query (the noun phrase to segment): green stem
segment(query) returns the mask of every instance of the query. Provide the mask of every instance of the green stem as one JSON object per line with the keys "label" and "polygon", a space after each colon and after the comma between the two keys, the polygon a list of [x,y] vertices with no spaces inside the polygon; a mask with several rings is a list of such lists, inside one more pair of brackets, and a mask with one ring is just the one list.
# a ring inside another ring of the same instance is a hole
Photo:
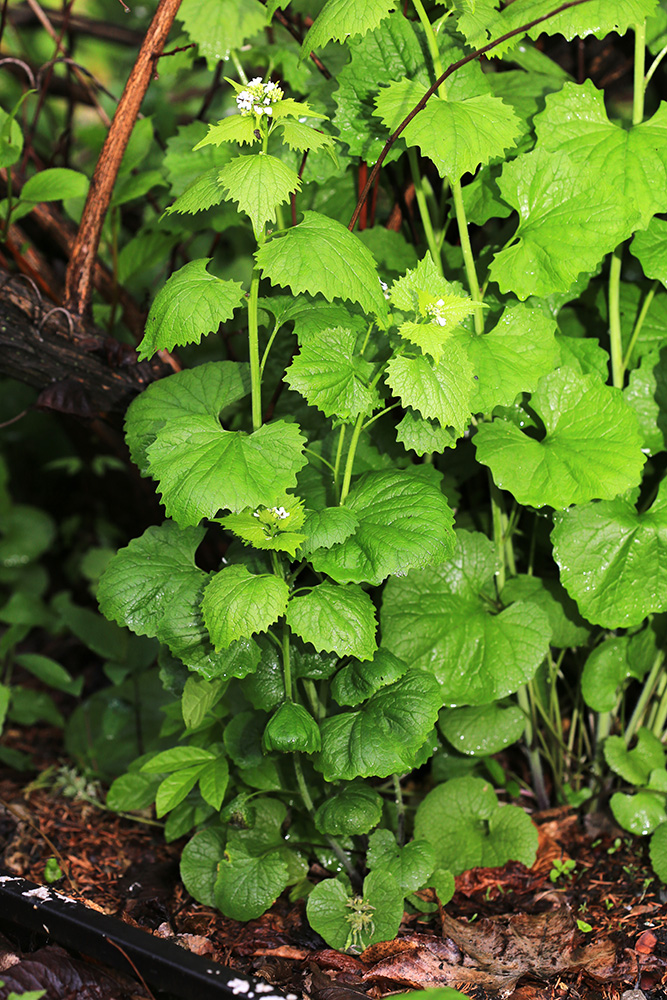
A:
{"label": "green stem", "polygon": [[405,841],[405,828],[406,812],[400,780],[399,774],[393,774],[392,777],[397,815],[397,843],[402,847]]}
{"label": "green stem", "polygon": [[261,395],[261,370],[259,354],[258,309],[258,297],[260,277],[260,268],[255,268],[252,273],[251,283],[248,304],[248,332],[251,387],[251,399],[253,431],[257,431],[262,426]]}
{"label": "green stem", "polygon": [[286,700],[289,702],[293,701],[293,695],[290,651],[290,634],[289,627],[285,621],[283,626],[282,643],[282,651],[283,669],[285,693]]}
{"label": "green stem", "polygon": [[360,435],[363,428],[363,415],[359,414],[356,422],[354,428],[347,457],[343,481],[340,496],[339,505],[343,505],[349,492],[355,455]]}
{"label": "green stem", "polygon": [[646,21],[634,26],[635,41],[634,48],[634,69],[632,125],[638,125],[643,121],[644,113],[644,106],[645,84],[644,78],[646,46]]}
{"label": "green stem", "polygon": [[[482,299],[469,236],[468,227],[462,196],[460,181],[452,181],[451,186],[459,235],[470,294],[473,302],[481,303]],[[481,308],[476,308],[473,313],[473,318],[476,335],[483,333],[484,325]]]}
{"label": "green stem", "polygon": [[271,348],[279,330],[279,324],[276,322],[265,348],[261,358],[260,369],[260,379],[262,378]]}
{"label": "green stem", "polygon": [[644,93],[652,77],[667,53],[667,44],[660,51],[653,61],[644,79]]}
{"label": "green stem", "polygon": [[[482,302],[481,294],[469,237],[467,220],[462,198],[460,181],[451,180],[451,187],[460,241],[464,259],[464,264],[471,297],[474,302]],[[440,77],[443,72],[443,66],[434,29],[427,15],[421,0],[413,0],[413,4],[426,34],[426,38],[436,77]],[[482,334],[484,325],[481,310],[475,309],[473,315],[474,325],[476,334]],[[438,96],[442,99],[447,100],[447,89],[444,83],[438,89]]]}
{"label": "green stem", "polygon": [[[658,705],[656,714],[651,726],[653,734],[659,739],[662,739],[663,734],[665,727],[665,723],[667,719],[667,682],[663,687]],[[663,674],[662,680],[665,679]]]}
{"label": "green stem", "polygon": [[341,462],[344,443],[347,429],[347,425],[343,424],[340,428],[337,448],[334,467],[333,469],[334,477],[334,482],[336,489],[338,488],[340,464]]}
{"label": "green stem", "polygon": [[631,740],[641,723],[647,706],[653,694],[664,660],[664,652],[659,651],[644,682],[643,687],[624,733],[624,738],[627,744]]}
{"label": "green stem", "polygon": [[428,247],[433,261],[441,275],[443,275],[442,261],[423,187],[416,149],[412,147],[408,147],[408,158],[415,191],[415,195]]}
{"label": "green stem", "polygon": [[658,279],[656,280],[646,295],[636,322],[625,354],[622,361],[623,371],[623,375],[627,368],[631,355],[654,297],[659,285]]}
{"label": "green stem", "polygon": [[[295,775],[300,794],[306,808],[312,817],[315,812],[315,807],[304,777],[300,755],[299,753],[294,753],[293,756]],[[344,851],[333,837],[327,836],[327,840],[329,844],[349,876],[354,886],[359,884],[359,876]]]}
{"label": "green stem", "polygon": [[364,424],[362,429],[365,430],[378,419],[383,416],[387,413],[401,406],[403,403],[398,402],[387,407],[380,411],[372,417]]}
{"label": "green stem", "polygon": [[248,79],[241,63],[235,50],[231,49],[230,52],[230,57],[235,67],[240,80],[242,84],[247,85]]}
{"label": "green stem", "polygon": [[619,247],[612,255],[610,264],[608,301],[610,346],[612,375],[612,384],[619,389],[623,388],[624,375],[620,309],[621,250]]}
{"label": "green stem", "polygon": [[548,807],[549,801],[547,796],[539,751],[533,746],[534,736],[534,728],[532,718],[532,712],[526,685],[522,685],[517,692],[517,700],[524,713],[525,719],[524,736],[526,747],[526,752],[531,772],[533,788],[539,808],[544,809]]}

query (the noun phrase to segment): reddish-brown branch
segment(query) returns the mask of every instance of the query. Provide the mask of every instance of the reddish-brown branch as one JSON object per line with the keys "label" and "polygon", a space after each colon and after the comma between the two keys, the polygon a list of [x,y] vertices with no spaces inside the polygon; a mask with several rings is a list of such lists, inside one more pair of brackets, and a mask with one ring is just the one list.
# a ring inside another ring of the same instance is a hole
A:
{"label": "reddish-brown branch", "polygon": [[569,0],[547,14],[534,19],[511,31],[466,56],[449,66],[425,93],[417,104],[389,137],[369,175],[363,190],[360,195],[348,227],[349,231],[353,231],[370,190],[378,175],[383,162],[394,143],[417,114],[423,109],[430,98],[447,78],[460,68],[490,51],[505,41],[511,38],[524,33],[533,27],[572,7],[578,6],[591,0]]}
{"label": "reddish-brown branch", "polygon": [[155,63],[162,51],[174,19],[182,0],[160,0],[159,4],[119,103],[93,175],[81,223],[67,270],[65,306],[76,315],[85,315],[90,305],[95,263],[102,227],[110,202],[113,188],[123,155],[136,120],[145,94],[155,69]]}

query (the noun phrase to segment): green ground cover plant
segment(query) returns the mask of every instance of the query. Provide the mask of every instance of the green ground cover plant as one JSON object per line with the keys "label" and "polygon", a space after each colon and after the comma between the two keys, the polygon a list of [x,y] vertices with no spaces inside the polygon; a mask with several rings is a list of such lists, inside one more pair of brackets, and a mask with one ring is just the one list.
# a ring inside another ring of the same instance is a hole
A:
{"label": "green ground cover plant", "polygon": [[[491,0],[396,4],[388,0],[328,0],[298,43],[274,15],[311,13],[312,4],[254,0],[183,0],[178,16],[185,36],[184,73],[198,53],[212,74],[223,58],[226,76],[207,118],[178,125],[166,114],[138,121],[116,190],[107,235],[118,276],[143,291],[155,280],[155,262],[184,247],[187,260],[167,277],[152,301],[139,356],[180,350],[190,366],[149,386],[126,411],[126,442],[141,475],[153,480],[166,516],[110,558],[95,589],[102,615],[131,632],[114,685],[141,685],[163,723],[115,767],[107,805],[123,811],[154,809],[170,840],[191,833],[180,869],[193,897],[240,921],[260,916],[283,891],[306,899],[309,922],[333,948],[359,950],[395,936],[406,906],[427,912],[452,898],[455,876],[469,868],[535,860],[538,834],[520,803],[608,805],[622,828],[650,839],[657,876],[667,881],[667,773],[663,740],[667,710],[664,646],[667,600],[667,423],[667,108],[654,87],[667,46],[667,8],[651,0],[516,1],[502,10]],[[590,80],[578,82],[535,42],[555,36],[604,38],[616,31],[634,54],[633,90],[627,103],[612,108]],[[84,170],[53,168],[34,175],[0,205],[5,228],[46,195],[76,210],[87,187]],[[23,148],[17,100],[0,121],[0,162],[9,167]],[[130,237],[122,234],[120,206],[154,189],[162,214],[143,217]],[[93,770],[97,756],[76,743],[80,726],[70,728],[70,748]],[[314,885],[306,876],[313,857],[333,876]],[[108,695],[77,710],[106,718]],[[522,773],[507,750],[522,745],[529,769]],[[203,568],[202,550],[217,552],[216,566]]]}

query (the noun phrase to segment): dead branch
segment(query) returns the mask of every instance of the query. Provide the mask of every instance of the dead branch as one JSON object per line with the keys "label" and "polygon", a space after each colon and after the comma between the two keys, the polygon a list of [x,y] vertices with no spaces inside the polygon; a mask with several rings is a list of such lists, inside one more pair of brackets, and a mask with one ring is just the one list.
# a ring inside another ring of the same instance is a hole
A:
{"label": "dead branch", "polygon": [[83,215],[68,267],[64,305],[76,315],[84,315],[89,308],[93,284],[93,273],[103,222],[110,203],[113,187],[123,155],[155,67],[156,58],[161,54],[175,16],[180,6],[180,0],[160,0],[158,7],[116,110],[113,121],[101,152],[90,186]]}

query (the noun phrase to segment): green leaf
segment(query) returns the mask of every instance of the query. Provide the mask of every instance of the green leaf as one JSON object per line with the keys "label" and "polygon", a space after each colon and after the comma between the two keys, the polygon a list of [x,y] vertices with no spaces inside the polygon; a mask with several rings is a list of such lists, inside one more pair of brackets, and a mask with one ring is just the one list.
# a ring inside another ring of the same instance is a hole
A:
{"label": "green leaf", "polygon": [[180,421],[173,421],[158,430],[155,442],[148,448],[147,453],[151,475],[160,482],[158,488],[167,513],[184,526],[199,524],[203,517],[213,518],[222,507],[237,513],[247,507],[273,506],[277,496],[296,485],[296,474],[306,461],[303,451],[305,441],[297,424],[278,421],[264,425],[251,434],[223,429],[217,416],[209,413],[187,415],[182,412]]}
{"label": "green leaf", "polygon": [[625,740],[619,736],[611,736],[606,739],[603,746],[605,759],[609,767],[625,781],[632,785],[639,786],[648,784],[650,774],[655,769],[665,767],[665,751],[660,740],[649,730],[643,727],[638,730],[636,745],[632,750],[628,750]]}
{"label": "green leaf", "polygon": [[215,649],[226,648],[235,640],[249,637],[256,632],[263,632],[284,613],[289,595],[289,588],[283,580],[271,574],[253,575],[243,565],[227,566],[216,574],[204,590],[202,609],[205,623]]}
{"label": "green leaf", "polygon": [[506,582],[501,595],[504,605],[517,601],[528,601],[546,612],[552,632],[550,644],[556,648],[576,647],[585,643],[589,636],[590,628],[578,612],[576,604],[569,596],[557,579],[519,574]]}
{"label": "green leaf", "polygon": [[560,568],[561,580],[567,591],[576,601],[582,614],[591,622],[607,628],[629,627],[640,624],[647,615],[667,609],[667,481],[663,480],[656,499],[649,510],[639,514],[630,500],[625,498],[579,507],[555,515],[552,536],[554,556]]}
{"label": "green leaf", "polygon": [[297,550],[306,537],[300,532],[304,519],[303,503],[292,496],[285,495],[280,504],[269,508],[262,507],[254,511],[249,509],[240,514],[232,514],[219,520],[222,525],[242,539],[244,543],[263,550],[286,551],[293,559]]}
{"label": "green leaf", "polygon": [[295,296],[305,291],[313,295],[321,293],[329,303],[335,298],[357,302],[366,313],[377,315],[382,322],[386,321],[387,309],[372,255],[360,240],[340,223],[316,212],[306,211],[302,223],[288,230],[283,236],[268,241],[256,253],[256,261],[263,275],[276,284],[291,288]]}
{"label": "green leaf", "polygon": [[0,107],[0,169],[5,169],[16,163],[20,156],[23,148],[23,138],[21,129],[15,117],[24,98],[21,98],[9,114]]}
{"label": "green leaf", "polygon": [[375,610],[369,595],[356,585],[340,586],[325,580],[304,596],[291,598],[287,607],[286,620],[293,632],[306,642],[312,643],[317,650],[334,651],[340,656],[352,655],[362,660],[370,659],[374,655],[376,648],[375,634],[376,630]]}
{"label": "green leaf", "polygon": [[191,40],[197,44],[201,55],[206,57],[209,70],[213,71],[220,60],[228,60],[231,49],[240,49],[244,43],[258,33],[267,24],[267,11],[258,0],[183,0],[178,11],[178,16]]}
{"label": "green leaf", "polygon": [[362,897],[350,897],[340,882],[333,878],[320,882],[309,895],[307,905],[307,914],[310,925],[333,948],[343,951],[350,949],[359,952],[377,942],[393,939],[397,934],[403,915],[403,894],[392,874],[385,871],[372,872],[364,879]]}
{"label": "green leaf", "polygon": [[316,570],[326,573],[340,583],[353,582],[378,584],[391,574],[404,574],[411,568],[424,566],[446,557],[451,552],[454,538],[452,530],[453,515],[441,491],[423,478],[406,472],[389,470],[367,473],[358,480],[348,496],[346,506],[358,517],[359,527],[346,541],[313,554],[311,560]]}
{"label": "green leaf", "polygon": [[55,201],[70,198],[86,197],[88,189],[88,178],[83,174],[67,168],[49,168],[40,171],[28,180],[23,186],[19,196],[21,200],[36,203],[46,201]]}
{"label": "green leaf", "polygon": [[[181,710],[184,722],[187,728],[194,729],[198,728],[204,720],[208,712],[218,704],[226,686],[225,681],[220,679],[211,680],[194,676],[189,676],[186,681],[183,689],[181,701]],[[257,651],[259,656],[259,650],[257,646]]]}
{"label": "green leaf", "polygon": [[222,119],[215,125],[209,125],[207,133],[193,149],[197,151],[209,145],[219,146],[224,142],[253,145],[259,141],[255,132],[255,121],[252,115],[243,116],[239,114],[232,114]]}
{"label": "green leaf", "polygon": [[259,917],[272,905],[289,882],[288,866],[279,851],[274,851],[258,857],[250,856],[237,849],[228,848],[220,862],[214,891],[216,904],[225,916],[235,920],[246,921]]}
{"label": "green leaf", "polygon": [[[643,23],[645,18],[654,12],[655,6],[654,0],[618,0],[611,6],[603,0],[593,0],[582,7],[577,7],[560,12],[529,31],[529,36],[536,39],[543,32],[550,34],[562,34],[570,42],[575,36],[584,37],[593,34],[600,39],[613,32],[623,36],[631,27]],[[511,14],[506,23],[505,31],[510,30],[510,26],[519,25],[543,14],[551,13],[554,9],[549,0],[518,0],[517,6],[512,6]]]}
{"label": "green leaf", "polygon": [[397,6],[396,0],[328,0],[306,36],[302,45],[301,57],[305,58],[311,51],[322,47],[332,40],[342,42],[356,37],[376,28]]}
{"label": "green leaf", "polygon": [[147,321],[144,337],[138,347],[139,360],[149,358],[159,349],[171,350],[176,346],[200,343],[202,335],[217,331],[220,324],[231,318],[235,310],[245,300],[241,282],[220,279],[208,273],[207,268],[210,258],[191,261],[172,274],[153,302]]}
{"label": "green leaf", "polygon": [[624,683],[631,678],[641,680],[650,669],[657,655],[654,632],[649,628],[633,636],[614,636],[607,638],[590,653],[584,665],[581,680],[581,693],[587,705],[596,712],[614,712]]}
{"label": "green leaf", "polygon": [[358,526],[359,522],[355,514],[346,507],[327,507],[321,510],[306,510],[306,516],[303,528],[306,539],[301,548],[301,554],[306,556],[320,548],[329,548],[336,544],[343,542],[353,533]]}
{"label": "green leaf", "polygon": [[293,150],[301,152],[308,150],[316,153],[322,150],[326,151],[336,164],[338,163],[335,140],[332,136],[318,131],[309,125],[289,119],[281,119],[279,123],[283,143]]}
{"label": "green leaf", "polygon": [[135,634],[161,638],[165,621],[180,603],[183,595],[189,593],[192,587],[205,579],[205,574],[194,565],[194,554],[206,531],[202,528],[180,529],[175,523],[168,521],[160,526],[150,526],[141,537],[131,541],[127,547],[119,550],[107,566],[99,582],[97,597],[102,613],[108,618],[131,629]]}
{"label": "green leaf", "polygon": [[502,196],[519,213],[520,221],[515,236],[516,242],[496,254],[489,269],[492,280],[497,282],[502,292],[513,292],[521,301],[531,295],[546,296],[554,292],[566,292],[580,273],[593,271],[603,257],[631,234],[640,222],[639,214],[605,175],[584,169],[579,161],[562,150],[552,154],[541,147],[505,164],[499,183]]}
{"label": "green leaf", "polygon": [[531,407],[542,419],[547,435],[540,441],[535,440],[504,419],[480,425],[474,438],[478,460],[491,468],[496,485],[511,492],[519,502],[539,508],[548,505],[559,508],[596,499],[608,500],[639,483],[644,462],[636,417],[625,402],[620,390],[603,385],[594,375],[583,376],[570,369],[559,369],[541,379],[531,401]]}
{"label": "green leaf", "polygon": [[408,407],[405,414],[396,427],[396,438],[407,449],[415,451],[420,456],[431,452],[442,453],[448,448],[455,447],[457,436],[451,427],[442,427],[438,421],[433,421],[422,418],[417,412]]}
{"label": "green leaf", "polygon": [[408,669],[407,665],[385,649],[379,648],[370,661],[365,662],[353,661],[339,670],[332,680],[331,694],[340,706],[354,706],[366,700],[382,688],[400,679]]}
{"label": "green leaf", "polygon": [[199,780],[199,790],[203,799],[217,811],[221,808],[229,780],[229,769],[227,761],[224,757],[219,756],[201,769]]}
{"label": "green leaf", "polygon": [[17,664],[51,687],[77,697],[81,695],[84,680],[81,676],[74,679],[66,669],[51,658],[39,654],[27,653],[15,655],[14,659]]}
{"label": "green leaf", "polygon": [[397,844],[393,834],[388,830],[375,830],[368,839],[367,864],[370,869],[375,870],[381,869],[391,871],[404,894],[413,892],[425,885],[432,874],[435,866],[435,854],[430,844],[424,840],[414,840],[401,848]]}
{"label": "green leaf", "polygon": [[436,364],[424,354],[416,357],[394,356],[386,366],[386,381],[395,395],[399,396],[404,405],[417,410],[424,418],[436,420],[444,427],[451,426],[457,436],[461,436],[469,424],[474,384],[473,367],[459,344],[452,339],[447,343],[444,357]]}
{"label": "green leaf", "polygon": [[[402,132],[402,137],[409,146],[418,146],[423,155],[430,158],[441,176],[452,182],[458,181],[465,173],[474,173],[478,166],[502,155],[505,150],[513,146],[519,133],[519,121],[513,110],[500,99],[487,94],[478,95],[464,100],[446,100],[434,94]],[[402,79],[382,88],[376,99],[377,113],[391,134],[424,96],[425,90],[420,83],[409,79]]]}
{"label": "green leaf", "polygon": [[223,167],[219,174],[219,183],[227,192],[227,198],[237,202],[241,210],[247,213],[251,220],[256,235],[262,234],[266,222],[276,221],[276,208],[281,204],[289,202],[290,195],[301,188],[301,182],[297,173],[276,157],[261,152],[257,154],[240,155]]}
{"label": "green leaf", "polygon": [[638,836],[646,836],[667,821],[667,813],[665,809],[665,794],[642,790],[633,795],[616,793],[611,796],[610,805],[614,818],[621,827]]}
{"label": "green leaf", "polygon": [[160,628],[160,640],[168,646],[172,654],[207,680],[235,677],[242,678],[255,669],[259,660],[260,652],[253,640],[241,639],[233,643],[226,650],[216,651],[213,647],[203,619],[201,606],[204,590],[213,574],[194,576],[190,587],[181,589],[178,603],[170,605],[169,616],[163,619]]}
{"label": "green leaf", "polygon": [[193,766],[181,769],[170,774],[162,781],[157,790],[155,801],[156,813],[157,818],[160,818],[184,800],[197,782],[202,772],[202,765],[198,764]]}
{"label": "green leaf", "polygon": [[659,280],[663,285],[667,286],[667,221],[654,217],[650,221],[647,229],[636,233],[630,246],[631,253],[641,262],[645,277]]}
{"label": "green leaf", "polygon": [[537,849],[537,830],[527,814],[516,806],[498,806],[495,794],[489,783],[473,776],[452,779],[434,788],[420,804],[415,819],[415,838],[425,838],[435,850],[436,864],[457,874],[474,867],[493,867],[504,864],[509,860],[517,860],[528,866],[534,862]]}
{"label": "green leaf", "polygon": [[207,906],[215,906],[214,887],[217,875],[218,865],[223,854],[225,839],[223,831],[211,827],[198,832],[186,845],[181,856],[180,875],[187,891],[199,902]]}
{"label": "green leaf", "polygon": [[[422,84],[424,94],[430,83],[425,66],[423,53],[417,35],[407,17],[391,17],[382,26],[349,45],[350,59],[337,75],[338,88],[333,95],[337,106],[334,124],[339,131],[341,140],[346,143],[351,156],[359,156],[365,163],[375,163],[387,141],[386,130],[375,114],[374,100],[383,82],[408,77]],[[388,152],[384,163],[395,161],[404,151],[404,144],[400,139]]]}
{"label": "green leaf", "polygon": [[653,351],[643,355],[639,367],[631,371],[628,385],[624,391],[625,399],[637,415],[643,439],[644,450],[651,456],[667,449],[667,349],[663,348],[659,351]]}
{"label": "green leaf", "polygon": [[56,531],[53,521],[47,513],[29,505],[15,504],[7,511],[3,513],[0,525],[0,566],[7,568],[24,566],[37,558],[50,547],[54,539]]}
{"label": "green leaf", "polygon": [[319,751],[321,747],[321,738],[317,723],[303,706],[290,702],[285,702],[277,710],[267,724],[263,737],[263,746],[267,752],[291,753],[300,752],[309,754]]}
{"label": "green leaf", "polygon": [[369,386],[376,367],[356,353],[357,334],[351,330],[338,327],[324,330],[317,336],[303,346],[286,371],[285,380],[290,387],[304,396],[310,405],[318,407],[327,417],[335,416],[350,422],[360,414],[369,415],[379,404],[378,392]]}
{"label": "green leaf", "polygon": [[153,804],[158,786],[162,778],[138,773],[127,773],[115,779],[109,789],[106,799],[106,804],[109,809],[116,811],[138,811],[146,809]]}
{"label": "green leaf", "polygon": [[158,430],[171,422],[177,423],[184,417],[208,414],[216,418],[229,407],[241,400],[250,390],[249,365],[226,361],[206,363],[192,369],[183,371],[153,383],[131,402],[126,415],[126,438],[132,460],[139,468],[143,475],[149,474],[149,465],[146,450],[155,441]]}
{"label": "green leaf", "polygon": [[225,199],[224,192],[219,180],[220,174],[220,167],[215,167],[204,172],[188,185],[175,201],[165,209],[165,214],[169,215],[173,213],[182,214],[195,214],[221,204]]}
{"label": "green leaf", "polygon": [[321,770],[327,781],[350,780],[356,777],[385,777],[392,773],[407,771],[413,769],[416,752],[421,748],[432,728],[442,703],[438,685],[431,673],[423,670],[409,669],[399,680],[380,689],[358,711],[342,713],[321,722],[322,752],[315,766]]}
{"label": "green leaf", "polygon": [[285,700],[285,691],[282,660],[279,650],[272,642],[264,644],[261,653],[261,659],[255,672],[249,677],[245,679],[243,686],[243,693],[255,709],[270,712]]}
{"label": "green leaf", "polygon": [[196,120],[178,128],[175,134],[167,140],[163,163],[171,194],[176,196],[181,194],[206,171],[214,171],[216,177],[220,168],[233,157],[233,152],[227,145],[220,148],[213,146],[202,148],[200,142],[206,134],[207,127],[204,122]]}
{"label": "green leaf", "polygon": [[662,823],[654,832],[652,836],[649,849],[650,853],[651,864],[655,873],[662,882],[667,882],[667,823]]}
{"label": "green leaf", "polygon": [[319,806],[314,816],[315,826],[320,833],[333,836],[360,835],[368,833],[381,821],[383,803],[381,796],[373,789],[361,781],[354,781],[332,796],[327,798],[323,804]]}
{"label": "green leaf", "polygon": [[581,84],[567,82],[558,92],[547,97],[545,110],[535,118],[539,148],[553,154],[563,151],[591,178],[604,179],[624,201],[629,209],[640,213],[637,228],[646,229],[654,213],[667,211],[667,104],[663,102],[651,119],[628,128],[609,121],[605,108],[603,91],[596,88],[590,79]]}
{"label": "green leaf", "polygon": [[557,324],[540,310],[516,302],[506,307],[500,319],[492,331],[482,336],[467,336],[465,346],[467,355],[476,377],[470,407],[473,412],[490,413],[496,405],[510,406],[520,392],[534,392],[540,378],[550,372],[554,366],[558,355],[557,345],[553,335]]}
{"label": "green leaf", "polygon": [[457,551],[449,561],[427,571],[413,572],[404,578],[390,580],[385,588],[381,618],[383,645],[406,662],[430,671],[441,687],[441,702],[454,705],[485,704],[511,694],[533,677],[548,650],[550,627],[545,611],[526,602],[519,602],[495,615],[486,596],[493,592],[491,586],[497,567],[493,543],[481,534],[457,531]]}
{"label": "green leaf", "polygon": [[203,748],[191,746],[179,746],[161,752],[152,757],[142,765],[141,771],[148,774],[167,773],[201,764],[207,763],[216,759],[216,755],[209,750]]}
{"label": "green leaf", "polygon": [[499,752],[521,738],[526,724],[524,713],[515,703],[495,703],[487,705],[445,709],[440,714],[438,722],[440,730],[455,750],[461,753],[478,756],[487,756]]}

